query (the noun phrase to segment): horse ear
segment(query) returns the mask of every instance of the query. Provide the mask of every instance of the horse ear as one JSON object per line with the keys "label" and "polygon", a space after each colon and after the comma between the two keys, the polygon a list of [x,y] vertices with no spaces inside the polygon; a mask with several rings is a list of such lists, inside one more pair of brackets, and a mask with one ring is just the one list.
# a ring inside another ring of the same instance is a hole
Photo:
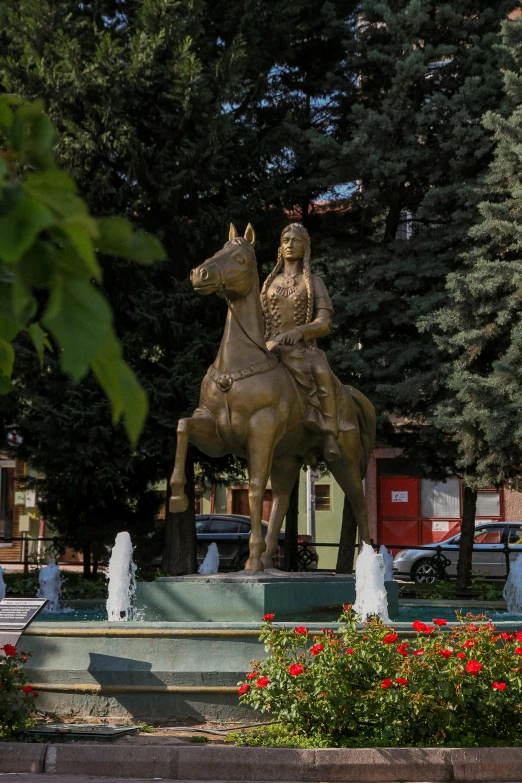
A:
{"label": "horse ear", "polygon": [[238,233],[236,228],[233,223],[230,223],[229,234],[229,241],[231,241],[238,236]]}
{"label": "horse ear", "polygon": [[250,222],[247,226],[244,237],[252,246],[255,246],[256,237],[255,232]]}

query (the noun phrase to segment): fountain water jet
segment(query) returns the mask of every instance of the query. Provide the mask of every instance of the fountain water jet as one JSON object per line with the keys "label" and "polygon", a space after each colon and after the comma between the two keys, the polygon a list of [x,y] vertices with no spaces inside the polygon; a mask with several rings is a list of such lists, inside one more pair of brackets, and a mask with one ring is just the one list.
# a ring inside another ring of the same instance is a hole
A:
{"label": "fountain water jet", "polygon": [[209,546],[205,557],[198,570],[198,573],[203,575],[208,574],[214,574],[218,573],[219,565],[219,553],[217,545],[214,541]]}
{"label": "fountain water jet", "polygon": [[381,545],[379,550],[379,554],[382,555],[385,569],[384,578],[385,582],[389,581],[393,581],[393,556],[385,546]]}
{"label": "fountain water jet", "polygon": [[519,555],[513,564],[510,565],[510,572],[503,591],[503,596],[506,601],[508,614],[522,614],[522,555]]}
{"label": "fountain water jet", "polygon": [[389,622],[387,593],[385,586],[385,562],[382,554],[374,552],[373,547],[363,542],[356,564],[356,598],[353,608],[363,622],[375,615],[379,616],[383,622]]}
{"label": "fountain water jet", "polygon": [[109,582],[107,603],[106,604],[108,621],[125,621],[134,619],[133,601],[136,588],[136,582],[135,578],[136,566],[133,560],[133,549],[131,540],[128,532],[119,532],[116,537],[115,545],[112,550],[107,576]]}
{"label": "fountain water jet", "polygon": [[39,579],[39,587],[37,593],[37,598],[45,598],[48,602],[44,610],[47,613],[59,613],[64,611],[60,599],[62,586],[61,585],[61,575],[60,570],[55,562],[51,562],[40,570]]}

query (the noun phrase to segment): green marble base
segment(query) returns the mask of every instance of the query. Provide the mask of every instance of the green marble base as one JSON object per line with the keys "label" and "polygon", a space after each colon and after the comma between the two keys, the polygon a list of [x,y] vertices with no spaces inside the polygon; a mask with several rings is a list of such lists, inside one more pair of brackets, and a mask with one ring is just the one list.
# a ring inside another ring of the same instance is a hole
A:
{"label": "green marble base", "polygon": [[[354,576],[307,572],[290,574],[270,569],[264,572],[241,572],[236,574],[196,575],[176,577],[162,577],[151,583],[138,583],[135,604],[139,618],[148,621],[189,622],[257,622],[267,613],[274,613],[276,621],[302,621],[329,622],[337,620],[344,604],[353,604],[355,597],[355,581]],[[387,588],[390,618],[397,614],[398,608],[398,584],[389,581]]]}

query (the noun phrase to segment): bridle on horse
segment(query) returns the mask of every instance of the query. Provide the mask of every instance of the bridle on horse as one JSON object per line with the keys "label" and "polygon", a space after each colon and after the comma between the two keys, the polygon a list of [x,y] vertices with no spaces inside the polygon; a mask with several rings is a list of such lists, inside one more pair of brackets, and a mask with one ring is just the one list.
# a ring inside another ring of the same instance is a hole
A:
{"label": "bridle on horse", "polygon": [[[216,385],[219,390],[225,393],[229,391],[234,382],[264,372],[274,369],[279,363],[278,359],[274,357],[266,347],[260,344],[249,335],[242,324],[236,313],[232,302],[225,292],[226,284],[221,267],[214,261],[210,262],[217,268],[220,282],[220,289],[230,311],[237,325],[250,342],[265,353],[268,358],[265,362],[260,362],[230,373],[220,373],[213,364],[208,368],[207,375]],[[252,266],[250,286],[247,295],[252,291],[254,269]]]}

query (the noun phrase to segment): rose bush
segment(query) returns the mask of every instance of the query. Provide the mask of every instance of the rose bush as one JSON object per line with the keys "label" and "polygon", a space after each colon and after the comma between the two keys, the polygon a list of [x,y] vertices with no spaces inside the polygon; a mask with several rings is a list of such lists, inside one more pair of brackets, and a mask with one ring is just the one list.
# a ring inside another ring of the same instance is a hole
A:
{"label": "rose bush", "polygon": [[285,732],[326,739],[332,745],[469,745],[520,744],[522,721],[522,634],[496,633],[495,627],[485,616],[461,618],[454,627],[444,628],[446,622],[435,618],[432,624],[413,622],[416,638],[400,641],[396,631],[376,620],[366,623],[362,634],[357,631],[357,616],[346,606],[337,632],[324,630],[312,638],[310,647],[302,628],[273,627],[273,616],[263,622],[261,638],[268,653],[267,660],[253,662],[253,668],[239,688],[241,702],[270,713],[279,719]]}
{"label": "rose bush", "polygon": [[38,694],[27,682],[23,669],[23,664],[28,660],[28,656],[12,645],[6,644],[1,649],[5,655],[0,656],[0,740],[5,741],[19,738],[27,728],[33,724],[33,718],[36,708],[36,701]]}

